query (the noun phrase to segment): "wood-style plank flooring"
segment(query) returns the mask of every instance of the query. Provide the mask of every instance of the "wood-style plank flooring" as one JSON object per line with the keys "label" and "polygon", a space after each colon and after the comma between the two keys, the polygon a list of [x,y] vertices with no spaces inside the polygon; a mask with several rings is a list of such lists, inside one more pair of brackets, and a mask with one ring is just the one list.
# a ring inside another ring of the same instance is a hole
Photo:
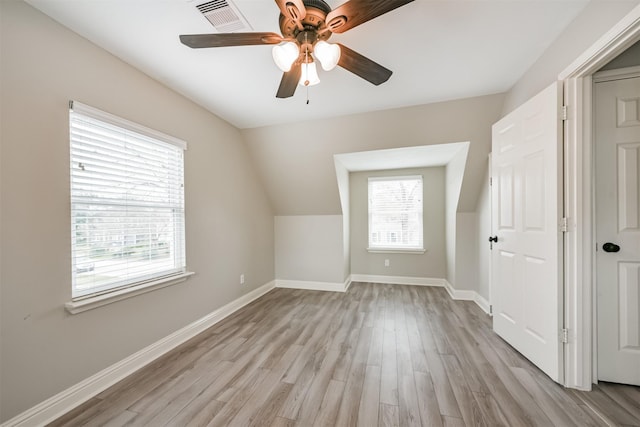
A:
{"label": "wood-style plank flooring", "polygon": [[275,289],[223,321],[57,420],[50,426],[367,426],[640,426],[640,388],[602,383],[589,393],[565,389],[557,385],[492,332],[490,319],[473,302],[453,301],[443,288],[354,283],[346,293]]}

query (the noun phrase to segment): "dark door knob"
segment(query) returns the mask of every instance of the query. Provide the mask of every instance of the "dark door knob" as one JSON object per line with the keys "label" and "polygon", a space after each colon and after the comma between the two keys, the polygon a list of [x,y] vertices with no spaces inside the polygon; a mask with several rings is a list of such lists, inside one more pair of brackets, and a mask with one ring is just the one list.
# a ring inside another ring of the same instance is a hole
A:
{"label": "dark door knob", "polygon": [[497,243],[498,241],[498,237],[496,236],[492,236],[490,237],[489,238],[489,242]]}
{"label": "dark door knob", "polygon": [[606,252],[619,252],[620,250],[620,246],[610,242],[608,242],[603,245],[603,250]]}

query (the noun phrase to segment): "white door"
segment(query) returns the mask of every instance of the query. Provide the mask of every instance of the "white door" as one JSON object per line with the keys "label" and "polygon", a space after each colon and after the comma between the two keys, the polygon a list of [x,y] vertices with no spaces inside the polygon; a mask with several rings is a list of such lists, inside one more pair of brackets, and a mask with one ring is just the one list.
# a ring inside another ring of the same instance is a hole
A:
{"label": "white door", "polygon": [[557,382],[563,382],[562,348],[560,333],[562,326],[563,289],[561,277],[562,271],[562,236],[559,226],[562,205],[560,188],[562,164],[561,122],[559,114],[561,101],[561,86],[555,83],[494,125],[492,129],[492,229],[497,241],[492,244],[492,281],[493,327],[495,332]]}
{"label": "white door", "polygon": [[637,77],[596,83],[594,90],[595,153],[596,163],[596,230],[597,252],[596,258],[598,345],[598,380],[640,385],[640,73]]}

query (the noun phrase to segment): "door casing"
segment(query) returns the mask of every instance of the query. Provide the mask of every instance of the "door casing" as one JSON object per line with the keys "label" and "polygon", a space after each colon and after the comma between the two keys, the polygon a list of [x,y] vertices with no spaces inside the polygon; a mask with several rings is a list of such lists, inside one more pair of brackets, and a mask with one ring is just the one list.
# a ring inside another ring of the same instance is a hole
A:
{"label": "door casing", "polygon": [[595,297],[595,236],[594,181],[592,102],[592,77],[595,72],[640,39],[640,6],[637,6],[558,76],[564,87],[564,102],[567,107],[564,134],[564,202],[565,216],[568,220],[568,230],[565,235],[565,326],[569,332],[569,341],[565,347],[565,386],[590,391],[592,383],[597,382],[597,349]]}

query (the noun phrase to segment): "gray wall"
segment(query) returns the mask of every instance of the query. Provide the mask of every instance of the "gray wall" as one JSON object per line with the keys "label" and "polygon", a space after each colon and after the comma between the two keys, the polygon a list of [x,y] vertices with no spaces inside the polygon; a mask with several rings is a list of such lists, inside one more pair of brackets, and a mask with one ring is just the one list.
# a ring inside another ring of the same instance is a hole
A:
{"label": "gray wall", "polygon": [[[640,4],[640,0],[611,0],[607,1],[591,1],[580,14],[563,32],[560,36],[526,72],[505,95],[502,116],[506,115],[531,98],[558,79],[559,74],[563,71],[608,31],[627,15],[632,10]],[[478,290],[483,297],[487,298],[490,294],[489,285],[489,271],[488,267],[489,253],[484,244],[484,239],[488,238],[490,230],[486,225],[490,212],[490,199],[487,188],[483,187],[479,192],[479,198],[476,208],[478,224],[477,230],[478,236],[479,275]]]}
{"label": "gray wall", "polygon": [[624,68],[636,66],[640,66],[640,41],[638,41],[603,67],[601,70],[611,70]]}
{"label": "gray wall", "polygon": [[275,274],[277,279],[299,281],[335,283],[341,283],[345,282],[344,271],[343,246],[344,242],[342,233],[343,227],[343,215],[326,215],[320,216],[303,215],[299,216],[275,216]]}
{"label": "gray wall", "polygon": [[[350,224],[351,230],[351,274],[380,275],[431,278],[445,278],[446,273],[445,226],[445,167],[435,167],[433,168],[423,168],[365,172],[351,172],[350,179],[351,218]],[[425,254],[378,253],[371,253],[367,252],[368,240],[368,176],[400,176],[403,175],[423,175],[424,214],[423,223]],[[384,259],[390,259],[390,267],[384,266]]]}
{"label": "gray wall", "polygon": [[[448,230],[447,237],[449,256],[441,261],[449,264],[450,275],[455,276],[456,265],[463,266],[470,262],[456,252],[456,212],[474,212],[486,167],[486,160],[491,144],[491,125],[498,120],[502,109],[503,95],[491,95],[454,101],[293,124],[241,130],[248,144],[276,214],[280,216],[343,214],[346,220],[350,214],[344,210],[338,189],[337,179],[344,179],[343,173],[336,174],[335,154],[360,152],[381,149],[430,145],[469,141],[467,158],[460,158],[454,170],[464,169],[462,180],[450,179],[452,186],[447,182],[447,192],[452,214],[446,219]],[[344,249],[349,249],[349,238],[355,235],[345,225],[343,229]],[[446,278],[457,288],[455,277],[447,277],[446,270],[437,277]],[[464,289],[475,289],[475,282],[463,284]],[[351,274],[365,273],[353,270],[356,263],[351,259]],[[348,257],[345,252],[345,279],[348,274],[347,267]],[[387,268],[382,274],[393,274]],[[401,274],[399,269],[395,269],[400,276],[414,273]],[[448,176],[453,177],[455,171],[451,170]]]}
{"label": "gray wall", "polygon": [[485,160],[491,146],[491,125],[497,121],[502,110],[503,95],[490,95],[453,101],[291,124],[241,130],[255,159],[276,215],[322,215],[342,214],[333,155],[390,148],[409,147],[470,141],[469,156],[460,194],[459,211],[468,212],[474,211],[480,187],[480,182],[486,166]]}
{"label": "gray wall", "polygon": [[636,6],[640,4],[640,0],[608,0],[606,1],[591,1],[582,12],[565,30],[560,36],[528,70],[523,76],[507,93],[504,104],[503,115],[507,114],[557,80],[559,74],[566,68]]}
{"label": "gray wall", "polygon": [[445,228],[446,250],[446,275],[444,276],[455,288],[459,288],[456,266],[459,264],[464,265],[468,265],[476,260],[469,260],[457,249],[457,235],[470,237],[460,228],[461,224],[458,224],[458,217],[457,213],[459,209],[461,189],[468,159],[469,148],[465,147],[459,151],[447,165],[445,171]]}
{"label": "gray wall", "polygon": [[340,201],[343,214],[342,216],[343,224],[342,230],[343,240],[342,254],[343,264],[343,281],[347,279],[351,273],[351,268],[350,247],[351,243],[350,218],[350,203],[349,184],[350,176],[349,172],[342,163],[334,159],[337,183],[340,189]]}
{"label": "gray wall", "polygon": [[[1,87],[0,246],[1,343],[0,360],[1,420],[6,420],[183,327],[244,294],[274,279],[273,214],[239,131],[218,118],[63,27],[21,1],[0,1],[0,26],[2,61]],[[71,297],[68,102],[71,98],[188,141],[185,163],[186,199],[186,248],[188,269],[197,273],[186,282],[75,315],[66,314],[63,306]],[[245,273],[247,283],[240,287],[239,274]]]}
{"label": "gray wall", "polygon": [[489,169],[488,167],[483,180],[482,189],[479,198],[476,213],[476,217],[477,223],[476,227],[477,237],[477,247],[478,273],[476,281],[477,285],[477,292],[483,297],[489,301],[490,297],[489,278],[490,270],[491,254],[490,245],[488,241],[489,236],[493,235],[491,225],[491,198],[489,182]]}
{"label": "gray wall", "polygon": [[467,290],[478,291],[479,279],[478,281],[479,262],[478,258],[477,221],[477,214],[473,212],[460,212],[456,214],[457,229],[456,238],[456,253],[455,278],[454,287],[458,290]]}

